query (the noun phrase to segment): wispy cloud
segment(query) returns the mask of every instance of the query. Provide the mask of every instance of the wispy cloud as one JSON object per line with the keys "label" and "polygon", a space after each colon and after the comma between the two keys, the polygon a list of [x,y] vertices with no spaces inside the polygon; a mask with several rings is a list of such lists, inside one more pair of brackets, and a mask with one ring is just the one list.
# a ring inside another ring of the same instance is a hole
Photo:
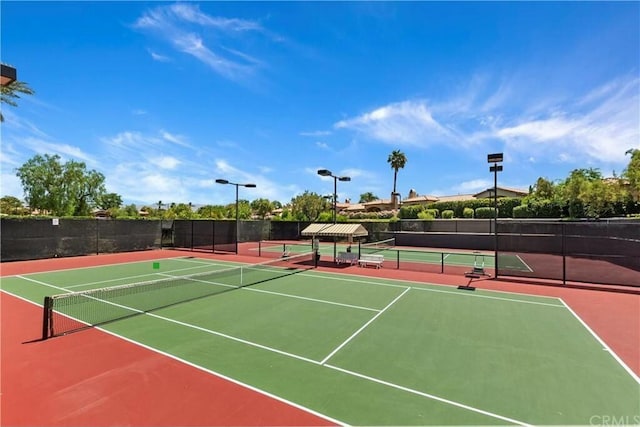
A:
{"label": "wispy cloud", "polygon": [[39,154],[57,154],[66,159],[85,162],[89,165],[94,165],[98,164],[97,159],[93,156],[85,152],[79,147],[64,143],[57,143],[48,141],[33,137],[28,137],[23,140],[24,145]]}
{"label": "wispy cloud", "polygon": [[452,133],[435,119],[425,101],[417,101],[410,100],[386,105],[356,117],[343,120],[334,124],[335,129],[346,129],[362,133],[368,137],[390,144],[425,147],[445,138],[449,140],[453,137]]}
{"label": "wispy cloud", "polygon": [[464,148],[474,144],[503,143],[506,149],[526,159],[553,159],[557,161],[626,163],[625,150],[640,147],[640,80],[636,77],[622,76],[582,93],[562,94],[541,92],[533,94],[531,88],[518,88],[525,85],[512,79],[494,83],[482,78],[473,78],[467,88],[436,102],[410,100],[386,105],[352,118],[345,119],[334,124],[334,128],[356,132],[371,140],[398,146],[425,148],[436,144]]}
{"label": "wispy cloud", "polygon": [[313,137],[318,137],[331,135],[331,131],[323,130],[319,130],[317,131],[304,131],[299,133],[300,136]]}
{"label": "wispy cloud", "polygon": [[608,82],[573,101],[569,100],[549,113],[532,119],[522,118],[515,118],[512,125],[508,125],[495,130],[495,136],[503,140],[508,147],[514,150],[539,156],[544,155],[569,161],[595,160],[613,163],[625,163],[625,151],[631,148],[640,148],[640,99],[639,95],[640,79],[634,78],[621,81]]}
{"label": "wispy cloud", "polygon": [[161,156],[159,157],[152,158],[148,160],[153,164],[154,164],[163,169],[172,170],[176,169],[177,166],[181,164],[181,161],[171,156]]}
{"label": "wispy cloud", "polygon": [[149,50],[149,54],[150,54],[153,60],[160,62],[167,62],[172,61],[170,60],[172,59],[167,56],[159,54],[153,51]]}
{"label": "wispy cloud", "polygon": [[[225,78],[235,81],[242,81],[253,75],[257,68],[263,65],[262,61],[249,53],[249,48],[242,35],[249,33],[257,33],[266,34],[259,22],[248,20],[211,16],[201,11],[197,5],[186,3],[178,3],[172,5],[155,7],[146,11],[135,21],[134,28],[155,34],[159,38],[167,42],[176,50],[191,55]],[[164,60],[165,56],[159,55],[151,52],[153,58],[157,60]]]}

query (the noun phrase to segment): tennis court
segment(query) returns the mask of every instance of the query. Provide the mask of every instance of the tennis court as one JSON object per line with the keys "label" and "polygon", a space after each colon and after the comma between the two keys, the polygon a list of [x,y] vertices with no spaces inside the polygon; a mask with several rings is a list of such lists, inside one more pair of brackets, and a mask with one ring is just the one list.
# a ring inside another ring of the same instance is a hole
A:
{"label": "tennis court", "polygon": [[[59,298],[73,303],[52,306],[45,334],[56,335],[85,327],[83,322],[96,323],[104,330],[287,401],[338,424],[365,425],[439,425],[590,424],[596,416],[606,415],[635,423],[640,417],[639,380],[561,299],[483,290],[472,292],[423,283],[332,273],[314,269],[310,256],[304,255],[260,265],[244,265],[212,259],[185,257],[4,277],[2,290],[42,305],[45,296],[83,292],[81,296]],[[41,344],[68,339],[62,335]]]}
{"label": "tennis court", "polygon": [[[449,267],[455,268],[460,267],[470,270],[476,265],[492,271],[495,267],[495,256],[493,252],[481,251],[468,251],[449,249],[417,248],[396,247],[393,238],[378,242],[368,243],[359,245],[356,243],[352,245],[342,242],[336,242],[335,253],[345,252],[349,246],[353,252],[383,255],[386,267],[393,268],[433,271],[438,269],[442,272]],[[252,250],[255,252],[259,252],[261,256],[279,256],[284,253],[294,254],[308,252],[311,247],[311,242],[283,242],[265,241],[260,243],[259,247]],[[500,254],[499,260],[502,268],[521,272],[533,272],[532,268],[518,254]],[[334,244],[330,242],[322,242],[319,246],[319,254],[332,260],[334,253]]]}

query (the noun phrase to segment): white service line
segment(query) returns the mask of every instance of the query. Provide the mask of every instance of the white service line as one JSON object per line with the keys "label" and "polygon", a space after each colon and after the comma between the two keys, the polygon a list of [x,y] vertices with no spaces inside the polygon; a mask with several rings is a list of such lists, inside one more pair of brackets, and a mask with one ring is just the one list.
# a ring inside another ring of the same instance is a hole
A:
{"label": "white service line", "polygon": [[561,298],[560,300],[566,308],[585,328],[603,347],[606,351],[610,353],[615,360],[621,365],[638,384],[640,384],[640,377],[636,375],[634,371],[629,368],[619,356],[602,340],[574,310],[572,310],[570,306],[564,302]]}
{"label": "white service line", "polygon": [[325,364],[325,367],[332,369],[373,382],[386,386],[441,402],[467,410],[498,419],[507,422],[512,425],[520,425],[530,427],[532,426],[524,422],[487,411],[467,405],[454,401],[431,394],[423,392],[399,385],[382,380],[338,367],[333,365]]}
{"label": "white service line", "polygon": [[330,358],[354,338],[361,332],[370,324],[381,315],[397,301],[412,288],[406,288],[405,290],[380,311],[371,319],[349,337],[320,362],[323,366]]}

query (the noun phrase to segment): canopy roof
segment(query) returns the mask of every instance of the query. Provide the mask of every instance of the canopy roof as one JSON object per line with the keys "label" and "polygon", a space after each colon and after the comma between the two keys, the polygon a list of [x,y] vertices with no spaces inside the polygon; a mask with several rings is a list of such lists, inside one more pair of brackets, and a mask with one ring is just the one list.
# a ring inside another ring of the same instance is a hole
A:
{"label": "canopy roof", "polygon": [[313,223],[308,226],[301,232],[302,236],[308,236],[329,237],[333,236],[338,237],[360,237],[369,235],[367,229],[360,224],[346,223],[335,224],[317,223]]}

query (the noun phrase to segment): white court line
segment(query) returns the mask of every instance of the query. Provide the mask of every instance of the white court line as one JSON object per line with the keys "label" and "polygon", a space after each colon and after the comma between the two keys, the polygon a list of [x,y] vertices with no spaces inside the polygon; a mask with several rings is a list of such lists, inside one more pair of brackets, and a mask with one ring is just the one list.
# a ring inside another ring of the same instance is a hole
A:
{"label": "white court line", "polygon": [[583,326],[603,347],[606,351],[610,353],[612,356],[632,378],[636,382],[640,385],[640,377],[633,372],[615,352],[601,339],[575,311],[571,309],[569,305],[564,302],[561,298],[560,300],[564,306]]}
{"label": "white court line", "polygon": [[[145,315],[206,333],[257,348],[316,365],[324,366],[354,376],[384,385],[421,396],[485,415],[515,424],[528,426],[528,424],[457,402],[395,384],[370,377],[330,365],[323,363],[329,358],[350,340],[374,320],[401,297],[412,288],[407,288],[386,307],[359,330],[321,362],[271,347],[256,343],[216,331],[211,330],[195,325],[151,313],[133,309],[129,307],[125,307],[131,309]],[[54,285],[47,284],[33,279],[22,278],[42,285],[64,290]],[[120,305],[109,302],[108,303],[116,306]],[[177,360],[183,360],[176,357],[173,357]],[[157,350],[160,354],[166,354]],[[101,327],[96,329],[104,330]]]}
{"label": "white court line", "polygon": [[170,260],[181,260],[183,257],[171,257],[167,258],[157,258],[146,260],[135,261],[105,264],[96,265],[79,267],[75,267],[53,270],[49,270],[30,273],[20,274],[13,275],[1,276],[2,278],[19,277],[23,277],[32,275],[47,274],[72,271],[77,270],[91,269],[95,268],[116,266],[134,264],[141,264],[155,261]]}
{"label": "white court line", "polygon": [[[204,367],[191,362],[187,360],[155,348],[118,334],[99,327],[94,328],[107,334],[123,340],[137,346],[172,359],[196,369],[225,380],[257,393],[273,399],[308,413],[319,417],[338,425],[347,427],[349,424],[323,414],[316,411],[266,391],[235,379],[228,376]],[[41,305],[22,297],[3,290],[0,291],[29,303],[37,306],[41,308]]]}
{"label": "white court line", "polygon": [[533,272],[533,269],[519,256],[521,255],[516,254],[516,256],[520,261],[529,271],[529,272]]}
{"label": "white court line", "polygon": [[[403,283],[405,285],[376,282],[367,280],[353,279],[340,275],[335,275],[339,278],[321,275],[321,277],[331,278],[333,280],[338,280],[348,282],[378,286],[400,288],[405,289],[408,283],[412,289],[420,291],[442,293],[470,297],[501,300],[504,301],[529,304],[546,305],[557,307],[562,307],[562,305],[532,301],[499,297],[488,295],[450,290],[443,290],[446,288],[451,289],[451,285],[444,285],[425,283],[422,285],[435,286],[443,289],[435,289],[413,286],[410,284],[417,284],[417,282],[393,279],[387,279],[390,281]],[[553,300],[560,300],[556,297],[550,297],[503,291],[497,291],[487,290],[484,292],[503,294],[516,295],[530,297]],[[313,277],[317,278],[318,276],[314,274],[298,273],[299,276]],[[326,273],[330,275],[335,273]]]}
{"label": "white court line", "polygon": [[334,355],[361,332],[370,324],[386,311],[389,308],[405,294],[412,288],[406,288],[405,290],[380,311],[372,318],[359,329],[355,332],[336,348],[319,363],[323,365]]}
{"label": "white court line", "polygon": [[[92,282],[86,282],[81,284],[68,286],[67,289],[71,289],[82,288],[82,287],[96,285],[113,282],[124,281],[135,279],[143,277],[151,277],[155,275],[161,275],[165,273],[156,272],[154,273],[149,273],[123,277],[124,278],[110,279]],[[182,271],[191,270],[198,268],[199,267],[186,267],[184,268],[168,270],[167,269],[166,273],[173,273]],[[211,265],[229,267],[231,266],[224,264],[213,264],[213,263],[206,266],[213,266]],[[192,274],[203,274],[208,271],[204,271],[202,272],[195,272]],[[214,272],[217,270],[213,270],[210,272]],[[202,267],[205,268],[204,264]]]}
{"label": "white court line", "polygon": [[250,286],[239,286],[226,284],[212,281],[208,281],[199,279],[180,276],[173,276],[164,274],[169,278],[186,279],[201,283],[217,285],[234,289],[269,294],[288,298],[304,300],[314,302],[327,304],[368,311],[379,312],[378,309],[367,307],[348,304],[302,296],[254,288]]}
{"label": "white court line", "polygon": [[515,419],[506,417],[454,401],[431,394],[423,392],[399,385],[382,380],[338,367],[332,365],[326,364],[325,367],[332,369],[373,382],[393,388],[413,394],[414,394],[444,403],[467,410],[508,422],[510,424],[515,424],[525,426],[531,426],[531,425]]}

